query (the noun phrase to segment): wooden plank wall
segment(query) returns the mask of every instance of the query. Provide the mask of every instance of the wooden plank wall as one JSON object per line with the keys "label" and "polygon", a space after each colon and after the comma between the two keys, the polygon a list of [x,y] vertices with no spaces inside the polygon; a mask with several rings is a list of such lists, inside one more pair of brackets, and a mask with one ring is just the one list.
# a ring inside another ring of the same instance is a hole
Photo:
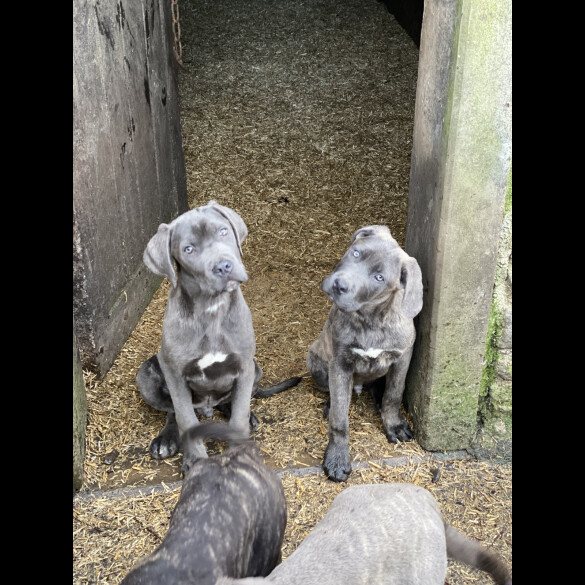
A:
{"label": "wooden plank wall", "polygon": [[188,208],[178,95],[178,67],[173,52],[173,32],[170,0],[75,0],[73,26],[73,218],[74,222],[73,253],[73,304],[76,333],[83,366],[103,375],[107,371],[162,280],[145,268],[141,258],[145,247],[161,222],[168,222]]}

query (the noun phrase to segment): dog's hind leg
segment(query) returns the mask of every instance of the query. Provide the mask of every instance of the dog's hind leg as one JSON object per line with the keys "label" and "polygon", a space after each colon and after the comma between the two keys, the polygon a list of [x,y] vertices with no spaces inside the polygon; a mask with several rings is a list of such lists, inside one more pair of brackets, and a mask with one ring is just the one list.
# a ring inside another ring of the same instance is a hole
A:
{"label": "dog's hind leg", "polygon": [[255,369],[254,377],[253,390],[253,395],[258,387],[259,387],[259,383],[262,376],[262,370],[255,359],[253,360]]}
{"label": "dog's hind leg", "polygon": [[372,382],[366,384],[365,387],[370,393],[374,400],[375,404],[376,412],[381,414],[382,408],[382,403],[386,384],[385,380],[385,376],[377,379]]}
{"label": "dog's hind leg", "polygon": [[141,365],[137,374],[136,379],[137,385],[143,398],[149,405],[158,410],[169,412],[174,411],[172,400],[162,371],[156,354]]}
{"label": "dog's hind leg", "polygon": [[180,450],[180,435],[176,420],[172,401],[156,354],[142,364],[137,374],[136,381],[143,399],[151,406],[158,410],[165,411],[167,415],[166,424],[158,436],[150,443],[149,452],[154,459],[164,459],[174,455]]}
{"label": "dog's hind leg", "polygon": [[327,400],[324,404],[322,415],[324,416],[322,417],[326,419],[329,417],[329,413],[331,405],[331,402],[330,395]]}
{"label": "dog's hind leg", "polygon": [[306,360],[306,363],[315,384],[320,390],[328,392],[329,390],[329,363],[322,358],[316,353],[309,349]]}

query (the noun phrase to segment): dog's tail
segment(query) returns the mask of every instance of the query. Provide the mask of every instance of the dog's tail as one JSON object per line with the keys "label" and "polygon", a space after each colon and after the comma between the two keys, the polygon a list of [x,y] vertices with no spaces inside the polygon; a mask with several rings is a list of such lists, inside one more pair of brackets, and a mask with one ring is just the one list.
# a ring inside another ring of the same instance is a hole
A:
{"label": "dog's tail", "polygon": [[187,430],[186,434],[189,440],[194,440],[199,439],[204,440],[209,439],[219,441],[227,442],[231,445],[243,443],[250,440],[249,436],[245,430],[237,429],[232,428],[228,423],[221,421],[212,421],[193,426]]}
{"label": "dog's tail", "polygon": [[447,547],[447,555],[454,560],[459,561],[489,573],[498,585],[512,585],[512,578],[508,569],[498,555],[490,551],[476,542],[467,538],[452,526],[444,522]]}
{"label": "dog's tail", "polygon": [[272,396],[285,390],[297,385],[303,378],[298,376],[289,378],[280,383],[266,388],[262,387],[258,387],[257,391],[252,397],[259,398],[264,398]]}

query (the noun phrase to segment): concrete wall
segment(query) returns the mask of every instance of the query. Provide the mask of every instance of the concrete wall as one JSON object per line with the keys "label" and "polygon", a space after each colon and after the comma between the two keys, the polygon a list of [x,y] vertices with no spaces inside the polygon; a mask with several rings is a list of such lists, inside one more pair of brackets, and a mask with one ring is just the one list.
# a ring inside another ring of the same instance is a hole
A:
{"label": "concrete wall", "polygon": [[505,212],[500,238],[493,296],[484,361],[484,366],[480,391],[479,427],[475,450],[478,457],[495,456],[509,459],[512,455],[512,180],[510,172],[506,201]]}
{"label": "concrete wall", "polygon": [[405,249],[419,261],[423,273],[424,307],[417,319],[417,341],[407,380],[406,405],[412,417],[417,439],[424,448],[431,450],[470,449],[477,440],[480,391],[506,192],[511,156],[511,6],[508,0],[426,0],[421,39],[407,228]]}
{"label": "concrete wall", "polygon": [[83,366],[103,375],[107,371],[162,280],[146,269],[142,262],[144,248],[160,223],[169,221],[188,208],[181,132],[177,74],[178,67],[173,54],[173,38],[170,2],[159,0],[119,0],[114,2],[74,0],[73,9],[73,255],[74,281],[73,302],[76,334]]}

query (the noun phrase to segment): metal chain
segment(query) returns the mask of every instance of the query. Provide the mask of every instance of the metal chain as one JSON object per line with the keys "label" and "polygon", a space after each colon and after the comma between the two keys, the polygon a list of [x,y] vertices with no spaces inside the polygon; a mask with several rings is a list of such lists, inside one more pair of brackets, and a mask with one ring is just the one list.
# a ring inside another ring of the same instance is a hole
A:
{"label": "metal chain", "polygon": [[173,26],[174,40],[174,44],[173,48],[175,56],[179,64],[182,65],[182,49],[180,37],[181,33],[179,18],[179,13],[178,0],[171,0],[171,5]]}

